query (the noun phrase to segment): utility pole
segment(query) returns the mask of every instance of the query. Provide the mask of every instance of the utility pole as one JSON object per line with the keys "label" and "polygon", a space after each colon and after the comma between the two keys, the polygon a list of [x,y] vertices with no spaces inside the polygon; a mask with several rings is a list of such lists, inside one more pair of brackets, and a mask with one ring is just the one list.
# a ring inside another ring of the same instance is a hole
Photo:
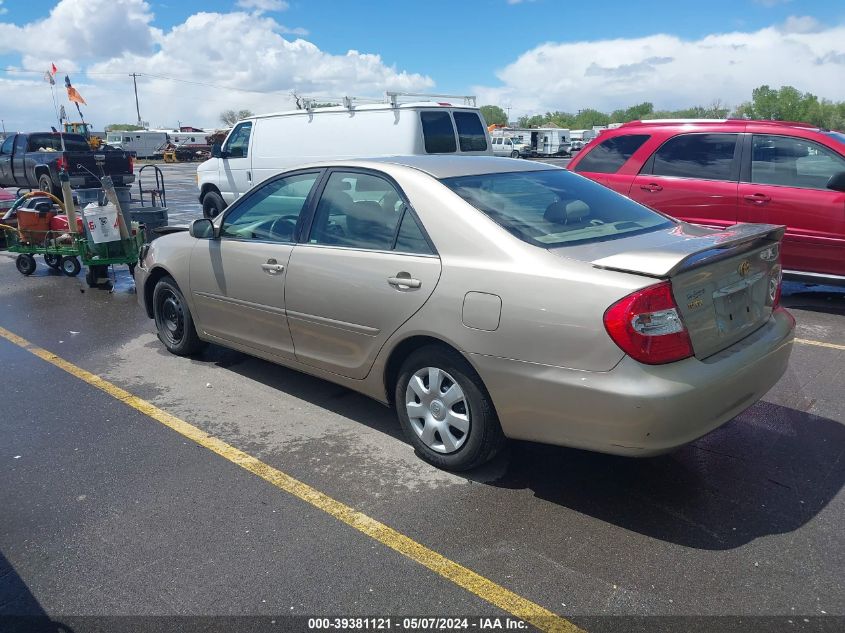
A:
{"label": "utility pole", "polygon": [[142,127],[143,126],[140,113],[138,97],[137,84],[136,78],[138,74],[133,72],[131,75],[133,79],[134,91],[136,104],[137,120],[137,125]]}

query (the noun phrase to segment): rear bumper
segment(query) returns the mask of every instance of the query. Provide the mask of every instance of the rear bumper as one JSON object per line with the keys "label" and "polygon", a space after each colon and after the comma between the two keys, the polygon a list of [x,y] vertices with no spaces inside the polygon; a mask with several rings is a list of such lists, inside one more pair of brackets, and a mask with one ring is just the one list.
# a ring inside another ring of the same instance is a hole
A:
{"label": "rear bumper", "polygon": [[[102,185],[98,180],[91,176],[70,176],[69,180],[72,188],[99,187]],[[112,176],[113,184],[116,186],[122,186],[132,184],[135,180],[135,174],[126,174],[124,175],[116,175]]]}
{"label": "rear bumper", "polygon": [[690,442],[727,422],[760,399],[786,371],[794,337],[794,320],[785,310],[777,310],[764,326],[735,345],[704,361],[693,358],[666,365],[652,366],[644,365],[626,357],[609,372],[587,372],[474,354],[468,355],[486,384],[496,407],[505,435],[512,438],[633,456],[648,456],[663,453]]}

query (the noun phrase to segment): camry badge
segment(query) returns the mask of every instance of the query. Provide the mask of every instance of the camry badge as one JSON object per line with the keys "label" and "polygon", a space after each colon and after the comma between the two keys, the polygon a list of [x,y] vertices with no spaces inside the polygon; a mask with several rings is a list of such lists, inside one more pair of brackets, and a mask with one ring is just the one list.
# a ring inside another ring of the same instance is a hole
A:
{"label": "camry badge", "polygon": [[738,268],[738,273],[743,277],[747,276],[750,271],[751,267],[749,260],[743,260],[740,264]]}

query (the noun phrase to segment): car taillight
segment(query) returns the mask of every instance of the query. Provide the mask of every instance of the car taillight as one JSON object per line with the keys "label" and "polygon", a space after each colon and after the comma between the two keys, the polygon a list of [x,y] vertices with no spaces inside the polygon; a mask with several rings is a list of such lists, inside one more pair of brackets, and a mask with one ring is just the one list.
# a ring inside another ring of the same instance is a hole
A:
{"label": "car taillight", "polygon": [[63,156],[61,156],[57,158],[56,162],[56,166],[59,171],[66,171],[67,169],[68,164],[66,158]]}
{"label": "car taillight", "polygon": [[130,173],[134,173],[134,156],[130,154],[129,157],[129,171]]}
{"label": "car taillight", "polygon": [[693,355],[692,345],[686,328],[681,318],[673,296],[670,282],[663,282],[634,292],[608,307],[604,315],[604,325],[612,340],[627,354],[637,361],[647,364],[664,364],[684,359]]}

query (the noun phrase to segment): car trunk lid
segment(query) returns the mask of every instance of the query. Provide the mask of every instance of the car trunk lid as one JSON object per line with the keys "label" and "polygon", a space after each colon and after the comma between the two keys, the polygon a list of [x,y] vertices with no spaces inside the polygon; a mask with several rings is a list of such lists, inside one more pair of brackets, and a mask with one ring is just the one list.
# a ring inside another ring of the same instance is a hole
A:
{"label": "car trunk lid", "polygon": [[773,296],[781,275],[779,251],[785,227],[765,224],[739,224],[722,231],[714,231],[681,224],[666,232],[666,237],[627,251],[622,240],[615,244],[617,252],[591,261],[594,267],[671,280],[674,299],[687,329],[697,358],[706,358],[732,345],[754,331],[768,320],[773,309]]}

